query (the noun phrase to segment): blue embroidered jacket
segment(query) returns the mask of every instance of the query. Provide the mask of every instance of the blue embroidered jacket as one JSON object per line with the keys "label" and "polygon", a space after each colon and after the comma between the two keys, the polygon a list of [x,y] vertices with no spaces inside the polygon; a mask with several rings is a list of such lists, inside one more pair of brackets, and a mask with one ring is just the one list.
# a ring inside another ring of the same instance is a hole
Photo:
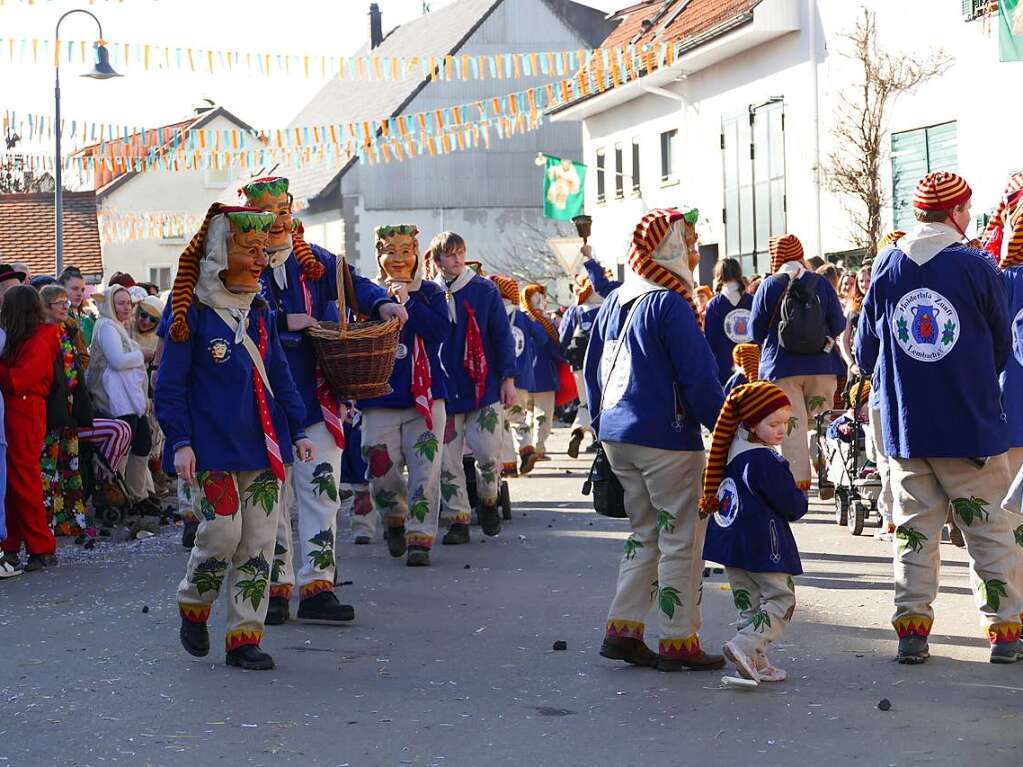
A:
{"label": "blue embroidered jacket", "polygon": [[533,386],[527,391],[534,392],[544,392],[557,391],[560,387],[558,368],[563,359],[559,347],[547,333],[541,324],[529,316],[526,320],[535,326],[534,335],[534,357]]}
{"label": "blue embroidered jacket", "polygon": [[[797,354],[781,348],[778,339],[778,327],[781,318],[780,301],[789,282],[789,276],[775,274],[762,282],[755,295],[752,308],[752,321],[754,342],[761,346],[762,352],[759,371],[762,379],[772,381],[795,376],[837,374],[835,358],[831,353],[823,352],[816,354]],[[823,308],[829,338],[838,338],[847,324],[836,293],[829,282],[821,276],[808,271],[798,278],[805,283],[816,280],[816,294]]]}
{"label": "blue embroidered jacket", "polygon": [[409,299],[405,306],[410,318],[401,331],[396,362],[390,380],[393,393],[380,397],[359,401],[358,407],[363,410],[374,408],[406,409],[415,406],[411,388],[414,337],[419,336],[424,342],[430,367],[432,396],[436,400],[447,399],[446,375],[440,361],[440,344],[447,336],[450,327],[450,323],[443,289],[432,282],[424,281],[418,291],[409,293]]}
{"label": "blue embroidered jacket", "polygon": [[[301,268],[292,252],[285,263],[287,287],[282,291],[274,280],[272,270],[266,269],[262,274],[263,294],[273,311],[281,340],[292,374],[306,408],[305,427],[324,421],[316,394],[315,373],[316,357],[311,339],[304,333],[287,331],[287,314],[306,314],[305,299],[301,283]],[[310,244],[312,251],[326,269],[322,278],[308,282],[312,303],[312,316],[318,320],[337,322],[337,257],[323,248]],[[371,281],[361,276],[349,265],[357,298],[361,309],[376,319],[379,306],[392,300],[386,291]]]}
{"label": "blue embroidered jacket", "polygon": [[1002,270],[1001,276],[1006,292],[1012,339],[1012,349],[999,380],[1002,393],[1002,399],[1009,430],[1010,448],[1023,448],[1023,265]]}
{"label": "blue embroidered jacket", "polygon": [[[441,347],[441,359],[447,375],[447,397],[446,406],[448,415],[475,411],[499,400],[501,381],[505,378],[514,378],[516,369],[515,349],[509,322],[497,287],[487,279],[474,275],[468,284],[453,295],[457,321],[449,326],[448,335]],[[485,391],[478,405],[476,399],[475,386],[464,366],[465,344],[468,321],[467,304],[475,313],[475,318],[480,330],[488,366]]]}
{"label": "blue embroidered jacket", "polygon": [[[255,471],[269,468],[262,425],[258,414],[253,375],[254,364],[243,344],[235,344],[233,333],[215,311],[194,300],[185,317],[191,332],[188,342],[178,342],[166,337],[154,395],[155,414],[165,435],[163,470],[174,474],[174,453],[180,447],[190,445],[195,453],[197,470],[238,471]],[[264,365],[274,395],[267,394],[268,404],[284,463],[292,463],[292,443],[305,436],[305,409],[293,380],[272,319],[263,301],[256,298],[249,314],[248,334],[258,347],[260,322],[267,328],[268,342]]]}
{"label": "blue embroidered jacket", "polygon": [[[717,361],[719,380],[723,386],[732,375],[733,369],[732,350],[736,344],[744,341],[735,341],[729,336],[729,332],[742,338],[744,330],[747,337],[752,340],[751,322],[749,313],[753,304],[753,297],[747,293],[743,292],[737,305],[733,306],[729,299],[724,295],[719,293],[711,299],[706,308],[704,319],[704,331],[709,345]],[[733,311],[741,314],[732,315]]]}
{"label": "blue embroidered jacket", "polygon": [[608,279],[601,264],[593,259],[586,259],[583,264],[595,292],[606,299],[612,291],[620,287],[622,283],[620,281]]}
{"label": "blue embroidered jacket", "polygon": [[706,560],[756,573],[784,573],[797,576],[803,572],[797,546],[789,523],[804,517],[809,506],[805,494],[798,489],[786,459],[769,446],[759,446],[736,455],[728,464],[719,494],[719,510],[709,520],[703,554]]}
{"label": "blue embroidered jacket", "polygon": [[536,347],[538,343],[544,343],[548,341],[546,334],[541,327],[520,310],[516,309],[512,314],[511,327],[516,358],[515,384],[517,388],[528,392],[534,390],[535,380]]}
{"label": "blue embroidered jacket", "polygon": [[726,382],[723,390],[726,398],[731,391],[739,386],[747,384],[748,380],[744,373],[740,371],[741,372],[734,372]]}
{"label": "blue embroidered jacket", "polygon": [[592,331],[585,362],[585,382],[595,429],[600,440],[616,441],[669,450],[704,451],[699,424],[713,430],[723,399],[716,363],[690,306],[680,295],[669,290],[657,289],[635,300],[644,302],[636,311],[610,381],[615,402],[603,408],[605,366],[610,366],[613,346],[605,353],[605,346],[619,338],[630,306],[619,306],[619,292],[613,293],[600,308]]}
{"label": "blue embroidered jacket", "polygon": [[886,453],[893,458],[986,457],[1003,453],[1010,447],[1010,433],[1003,408],[998,378],[1011,353],[1011,336],[1006,294],[1000,273],[984,252],[956,244],[945,249],[920,266],[895,247],[884,254],[877,265],[860,316],[854,353],[863,372],[872,376],[877,391]]}

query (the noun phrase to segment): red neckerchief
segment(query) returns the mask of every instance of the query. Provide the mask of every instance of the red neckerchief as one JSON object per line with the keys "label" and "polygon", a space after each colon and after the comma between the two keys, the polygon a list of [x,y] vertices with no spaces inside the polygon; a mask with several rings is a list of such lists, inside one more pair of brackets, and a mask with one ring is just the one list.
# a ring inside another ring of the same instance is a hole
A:
{"label": "red neckerchief", "polygon": [[462,301],[467,314],[467,326],[463,365],[469,376],[475,385],[476,407],[479,408],[485,391],[488,366],[479,326],[475,318],[476,312],[472,309],[467,301]]}
{"label": "red neckerchief", "polygon": [[[270,467],[277,479],[283,482],[285,478],[285,469],[274,425],[270,416],[265,387],[257,367],[253,366],[254,389]],[[264,319],[260,316],[258,332],[259,339],[258,346],[260,357],[265,360],[267,351],[268,335]]]}
{"label": "red neckerchief", "polygon": [[[345,446],[345,440],[342,422],[338,414],[338,403],[331,393],[321,366],[317,360],[315,364],[315,376],[316,396],[326,428],[334,440],[338,448],[343,450]],[[306,314],[313,316],[313,305],[312,296],[304,272],[300,266],[298,271],[300,284],[303,294]]]}
{"label": "red neckerchief", "polygon": [[433,397],[432,392],[432,380],[429,360],[425,344],[421,337],[414,335],[413,339],[411,382],[411,392],[413,396],[416,410],[423,416],[427,428],[433,430],[432,414]]}

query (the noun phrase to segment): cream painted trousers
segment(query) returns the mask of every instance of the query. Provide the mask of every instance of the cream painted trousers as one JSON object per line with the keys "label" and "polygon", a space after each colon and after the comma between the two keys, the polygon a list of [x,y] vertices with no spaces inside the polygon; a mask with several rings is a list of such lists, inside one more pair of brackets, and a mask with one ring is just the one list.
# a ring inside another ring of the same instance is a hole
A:
{"label": "cream painted trousers", "polygon": [[781,452],[788,461],[795,479],[801,489],[809,490],[811,478],[810,458],[808,440],[809,429],[814,425],[814,418],[820,411],[831,409],[837,384],[836,375],[812,375],[810,376],[793,376],[779,379],[772,382],[783,390],[791,402],[793,421],[790,422],[788,435],[781,446]]}
{"label": "cream painted trousers", "polygon": [[796,606],[794,581],[790,575],[783,573],[756,573],[737,568],[727,567],[726,572],[731,587],[734,604],[739,612],[736,636],[731,640],[748,656],[764,655],[769,645],[778,641],[791,618]]}
{"label": "cream painted trousers", "polygon": [[517,389],[518,404],[508,410],[516,448],[520,455],[534,450],[542,456],[545,452],[546,442],[551,432],[554,416],[556,392],[529,392]]}
{"label": "cream painted trousers", "polygon": [[450,524],[469,524],[471,517],[463,467],[463,450],[467,446],[476,459],[479,474],[478,491],[481,505],[496,506],[499,489],[503,430],[499,402],[468,413],[448,414],[444,431],[441,476],[441,516]]}

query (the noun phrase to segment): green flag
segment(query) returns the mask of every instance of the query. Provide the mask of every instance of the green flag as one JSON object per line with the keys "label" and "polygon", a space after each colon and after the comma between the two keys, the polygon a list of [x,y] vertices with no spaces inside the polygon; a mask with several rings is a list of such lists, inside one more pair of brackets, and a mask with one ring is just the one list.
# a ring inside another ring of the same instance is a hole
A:
{"label": "green flag", "polygon": [[568,221],[581,214],[584,206],[586,166],[569,160],[546,155],[543,190],[544,196],[544,217]]}
{"label": "green flag", "polygon": [[1020,0],[1002,0],[999,4],[999,57],[1001,62],[1023,61],[1023,7]]}

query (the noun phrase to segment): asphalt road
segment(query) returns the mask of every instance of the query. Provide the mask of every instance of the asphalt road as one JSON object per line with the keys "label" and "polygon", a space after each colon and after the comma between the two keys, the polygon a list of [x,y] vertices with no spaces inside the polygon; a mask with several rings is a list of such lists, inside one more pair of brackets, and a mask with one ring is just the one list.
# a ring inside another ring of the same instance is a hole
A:
{"label": "asphalt road", "polygon": [[[388,556],[385,545],[340,547],[346,584],[338,593],[357,608],[356,622],[342,629],[293,624],[269,629],[263,645],[278,661],[272,672],[241,672],[222,663],[223,606],[216,606],[211,624],[214,651],[202,661],[180,649],[174,591],[187,559],[174,528],[150,540],[101,546],[90,552],[64,547],[61,567],[0,583],[0,767],[47,765],[312,765],[316,766],[643,765],[1018,765],[1023,755],[1023,665],[991,666],[973,606],[964,551],[943,544],[943,582],[928,665],[910,668],[893,663],[896,638],[891,628],[890,545],[834,526],[828,505],[796,525],[806,574],[798,578],[795,620],[771,660],[789,671],[789,681],[746,693],[720,687],[720,672],[668,674],[608,661],[597,656],[627,526],[594,515],[579,490],[587,463],[558,453],[530,477],[512,481],[515,516],[498,538],[484,541],[475,527],[471,546],[436,548],[433,567],[415,570]],[[713,649],[731,636],[732,600],[719,574],[705,587],[703,645]],[[562,449],[568,433],[558,430],[554,449]],[[567,641],[567,651],[552,651],[556,640]],[[876,707],[883,697],[892,703],[885,713]]]}

